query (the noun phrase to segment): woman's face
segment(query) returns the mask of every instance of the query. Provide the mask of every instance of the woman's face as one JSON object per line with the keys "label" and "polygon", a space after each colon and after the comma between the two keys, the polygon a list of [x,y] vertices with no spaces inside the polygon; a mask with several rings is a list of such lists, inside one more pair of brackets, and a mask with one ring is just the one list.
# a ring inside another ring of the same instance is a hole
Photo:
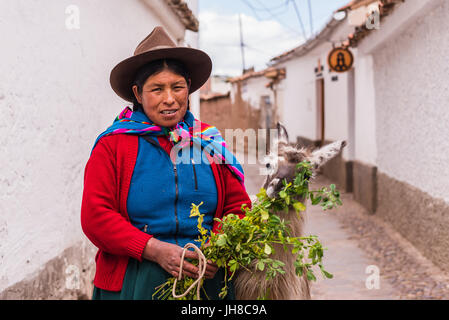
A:
{"label": "woman's face", "polygon": [[138,92],[136,84],[132,88],[137,100],[143,107],[145,113],[156,125],[166,127],[172,127],[182,120],[186,112],[187,108],[189,92],[189,88],[185,78],[169,70],[164,70],[149,77],[143,86],[141,95]]}

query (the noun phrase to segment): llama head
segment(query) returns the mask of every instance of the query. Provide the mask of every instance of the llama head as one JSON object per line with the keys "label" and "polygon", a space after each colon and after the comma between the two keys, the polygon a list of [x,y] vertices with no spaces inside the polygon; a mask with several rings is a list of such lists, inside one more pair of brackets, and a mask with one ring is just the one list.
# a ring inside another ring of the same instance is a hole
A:
{"label": "llama head", "polygon": [[306,148],[300,148],[288,142],[288,133],[284,126],[278,123],[277,127],[278,131],[278,138],[274,143],[274,147],[272,152],[266,156],[263,162],[266,168],[266,178],[263,186],[269,197],[274,197],[283,187],[284,178],[288,182],[293,181],[296,173],[296,165],[303,161],[309,161],[312,165],[313,172],[312,179],[315,172],[315,170],[322,166],[331,159],[338,155],[344,146],[346,146],[346,141],[342,140],[337,141],[320,148],[313,150]]}

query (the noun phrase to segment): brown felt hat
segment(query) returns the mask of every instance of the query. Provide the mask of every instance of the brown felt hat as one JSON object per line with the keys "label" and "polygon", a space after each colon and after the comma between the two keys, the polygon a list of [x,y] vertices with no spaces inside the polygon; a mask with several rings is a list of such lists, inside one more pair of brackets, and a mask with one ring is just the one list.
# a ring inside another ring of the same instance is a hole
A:
{"label": "brown felt hat", "polygon": [[153,61],[163,59],[175,59],[183,63],[189,73],[191,80],[191,84],[189,93],[196,91],[208,80],[212,69],[212,62],[209,56],[204,52],[197,49],[186,47],[178,47],[163,28],[157,25],[153,30],[135,49],[134,55],[122,61],[115,66],[111,72],[110,77],[110,83],[112,88],[119,96],[127,101],[132,101],[134,96],[132,89],[133,82],[136,74],[139,69],[146,64]]}

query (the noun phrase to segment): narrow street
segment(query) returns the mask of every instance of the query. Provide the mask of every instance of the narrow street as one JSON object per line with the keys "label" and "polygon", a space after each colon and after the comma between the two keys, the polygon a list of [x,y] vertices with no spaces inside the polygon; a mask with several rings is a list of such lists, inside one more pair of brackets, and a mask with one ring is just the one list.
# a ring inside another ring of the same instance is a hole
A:
{"label": "narrow street", "polygon": [[[318,280],[311,285],[312,299],[321,300],[371,300],[380,299],[384,300],[397,299],[449,299],[449,277],[427,260],[412,246],[388,225],[373,216],[368,215],[362,206],[352,199],[352,193],[342,193],[343,206],[330,211],[322,211],[320,207],[308,205],[306,220],[305,235],[318,235],[323,246],[327,248],[323,260],[325,269],[335,276],[331,279],[326,279],[320,274],[319,269],[315,272]],[[255,195],[263,183],[264,177],[259,174],[258,165],[244,165],[246,180],[245,184],[249,195]],[[332,182],[322,176],[318,176],[311,185],[312,190],[323,186],[329,186]],[[376,271],[379,275],[377,287],[371,280],[375,279]]]}

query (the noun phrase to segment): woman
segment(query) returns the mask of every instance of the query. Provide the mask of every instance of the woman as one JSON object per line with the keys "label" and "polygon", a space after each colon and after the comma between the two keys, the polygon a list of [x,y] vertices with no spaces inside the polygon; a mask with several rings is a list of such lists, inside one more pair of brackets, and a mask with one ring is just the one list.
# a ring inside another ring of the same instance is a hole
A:
{"label": "woman", "polygon": [[[180,271],[181,256],[185,243],[194,243],[198,237],[197,220],[189,217],[191,205],[203,202],[199,210],[205,214],[203,226],[216,233],[220,228],[214,217],[220,218],[230,213],[242,215],[241,206],[251,204],[243,183],[243,173],[241,167],[230,152],[216,129],[195,119],[189,109],[189,94],[200,88],[209,77],[212,65],[209,56],[200,50],[176,46],[162,27],[157,27],[138,46],[133,56],[121,62],[112,70],[110,79],[113,90],[122,98],[133,103],[133,111],[127,106],[117,117],[112,125],[97,138],[85,169],[84,188],[81,212],[81,222],[84,233],[98,249],[94,285],[93,299],[154,299],[155,288],[165,282],[168,277],[177,277]],[[218,299],[225,271],[209,261],[206,268],[204,287],[208,298]],[[187,260],[198,258],[196,252],[188,251],[185,256],[182,274],[191,277],[198,277],[198,268]],[[233,299],[232,283],[227,298]]]}

